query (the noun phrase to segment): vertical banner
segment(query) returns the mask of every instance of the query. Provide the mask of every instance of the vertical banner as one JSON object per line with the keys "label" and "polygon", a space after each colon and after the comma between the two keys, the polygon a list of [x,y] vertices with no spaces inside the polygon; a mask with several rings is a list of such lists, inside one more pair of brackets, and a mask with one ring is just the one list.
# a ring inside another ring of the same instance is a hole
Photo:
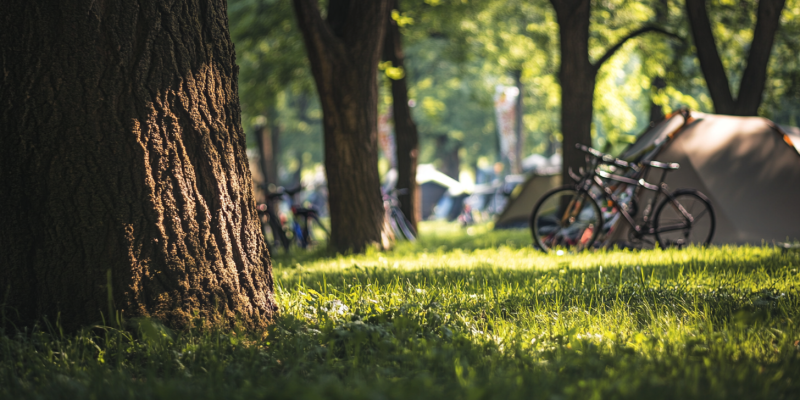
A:
{"label": "vertical banner", "polygon": [[396,153],[395,140],[392,119],[392,107],[388,107],[387,112],[379,116],[378,123],[378,140],[380,148],[385,157],[389,163],[390,168],[396,168]]}
{"label": "vertical banner", "polygon": [[513,166],[517,164],[517,141],[515,129],[516,117],[516,101],[520,90],[516,87],[509,87],[498,85],[496,91],[494,98],[494,105],[496,114],[498,131],[500,142],[500,153],[501,157],[508,160],[510,165]]}

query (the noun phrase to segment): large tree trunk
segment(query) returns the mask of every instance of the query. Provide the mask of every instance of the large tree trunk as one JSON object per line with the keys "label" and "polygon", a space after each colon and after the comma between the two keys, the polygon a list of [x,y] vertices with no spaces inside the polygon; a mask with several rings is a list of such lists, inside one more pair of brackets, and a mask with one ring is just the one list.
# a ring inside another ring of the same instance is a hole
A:
{"label": "large tree trunk", "polygon": [[328,184],[331,221],[331,245],[338,251],[362,251],[372,243],[385,243],[381,236],[384,218],[384,210],[380,190],[380,181],[377,166],[378,155],[377,132],[377,71],[386,24],[385,17],[388,7],[388,0],[355,1],[351,0],[329,0],[327,20],[322,20],[316,0],[294,0],[295,9],[322,105],[325,149],[325,162]]}
{"label": "large tree trunk", "polygon": [[[400,79],[391,79],[391,88],[393,99],[393,114],[395,129],[398,175],[397,188],[406,189],[407,193],[398,195],[401,205],[401,210],[411,222],[416,231],[417,223],[421,218],[421,196],[416,181],[416,173],[418,161],[418,132],[412,117],[409,105],[406,75],[404,74]],[[391,0],[388,14],[388,22],[384,46],[384,60],[391,61],[393,66],[405,69],[404,64],[404,54],[402,49],[401,36],[397,23],[391,16],[391,9],[397,9],[397,0]]]}
{"label": "large tree trunk", "polygon": [[44,315],[70,329],[101,320],[101,311],[108,322],[114,314],[155,317],[174,327],[185,327],[196,315],[206,320],[232,324],[237,318],[253,328],[266,325],[276,314],[271,267],[257,218],[240,117],[234,49],[229,37],[225,2],[220,0],[196,1],[63,1],[59,2],[15,1],[0,3],[0,57],[3,73],[0,94],[0,172],[2,183],[0,235],[0,297],[7,308],[6,315],[18,315],[26,325]]}
{"label": "large tree trunk", "polygon": [[760,0],[758,4],[757,20],[745,70],[741,82],[737,98],[733,96],[725,70],[718,53],[706,8],[706,0],[686,0],[686,8],[698,57],[714,106],[716,113],[733,115],[756,116],[762,100],[766,77],[768,63],[776,32],[779,27],[780,15],[786,0]]}
{"label": "large tree trunk", "polygon": [[591,145],[591,128],[593,108],[593,97],[595,86],[596,68],[589,60],[588,48],[590,5],[590,0],[552,0],[556,12],[560,30],[560,40],[561,62],[559,76],[562,93],[561,116],[561,127],[563,138],[562,154],[563,158],[562,176],[564,182],[572,182],[567,172],[569,167],[575,171],[585,165],[584,154],[574,147],[576,143]]}

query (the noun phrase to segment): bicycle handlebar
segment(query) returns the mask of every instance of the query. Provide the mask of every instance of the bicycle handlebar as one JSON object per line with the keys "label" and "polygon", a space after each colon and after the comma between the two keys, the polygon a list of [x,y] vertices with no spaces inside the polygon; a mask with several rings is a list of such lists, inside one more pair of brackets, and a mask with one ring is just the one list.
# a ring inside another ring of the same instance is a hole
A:
{"label": "bicycle handlebar", "polygon": [[592,148],[579,143],[574,146],[584,152],[595,157],[605,164],[609,164],[618,166],[626,168],[630,168],[638,171],[638,166],[634,163],[627,162],[617,158],[609,154],[603,153]]}

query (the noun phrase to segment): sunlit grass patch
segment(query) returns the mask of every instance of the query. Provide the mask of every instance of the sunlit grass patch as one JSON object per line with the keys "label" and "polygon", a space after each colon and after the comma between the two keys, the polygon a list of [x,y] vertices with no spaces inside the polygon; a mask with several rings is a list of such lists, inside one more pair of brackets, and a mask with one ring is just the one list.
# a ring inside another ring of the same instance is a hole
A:
{"label": "sunlit grass patch", "polygon": [[283,312],[267,334],[237,330],[199,330],[175,333],[169,340],[154,340],[113,330],[64,336],[53,333],[19,334],[5,333],[0,361],[0,397],[120,397],[274,398],[321,397],[340,398],[724,398],[737,397],[794,398],[800,389],[800,305],[798,301],[800,254],[763,247],[688,248],[681,250],[625,251],[556,255],[542,254],[531,247],[528,231],[493,231],[485,225],[468,232],[453,224],[425,223],[419,243],[402,243],[392,252],[371,251],[364,255],[326,256],[322,253],[285,255],[275,261],[276,295]]}

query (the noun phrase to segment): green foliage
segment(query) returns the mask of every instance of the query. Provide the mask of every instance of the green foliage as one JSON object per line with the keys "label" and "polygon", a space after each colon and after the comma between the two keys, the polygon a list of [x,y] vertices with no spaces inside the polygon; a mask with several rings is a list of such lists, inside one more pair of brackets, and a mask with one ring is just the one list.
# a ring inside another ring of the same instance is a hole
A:
{"label": "green foliage", "polygon": [[242,398],[433,398],[655,398],[792,398],[800,389],[800,299],[797,285],[800,254],[761,247],[692,248],[666,251],[617,251],[558,256],[541,254],[530,248],[527,231],[494,232],[481,225],[466,232],[455,225],[425,223],[420,244],[405,244],[394,252],[312,259],[296,265],[286,258],[275,268],[276,294],[283,312],[269,332],[198,328],[176,333],[170,340],[151,340],[140,334],[100,327],[67,336],[51,330],[0,334],[0,398]]}
{"label": "green foliage", "polygon": [[[322,115],[301,34],[297,26],[291,0],[230,0],[228,10],[232,39],[236,45],[237,63],[240,67],[239,78],[240,101],[242,106],[243,124],[246,132],[253,132],[253,126],[266,124],[280,132],[279,162],[290,171],[296,168],[300,158],[305,156],[305,166],[322,161],[322,138],[321,119]],[[252,146],[256,140],[250,140]]]}
{"label": "green foliage", "polygon": [[[417,103],[412,112],[421,132],[421,162],[432,162],[437,156],[435,137],[446,135],[450,146],[462,146],[461,161],[464,166],[472,166],[481,156],[493,161],[496,155],[496,130],[492,105],[495,85],[514,85],[513,73],[520,72],[524,90],[525,154],[544,153],[552,140],[560,141],[559,34],[553,8],[547,0],[403,0],[393,17],[400,22],[406,52],[406,71],[385,64],[380,108],[385,111],[392,100],[386,80],[407,76],[411,98]],[[629,41],[598,71],[593,132],[596,147],[619,151],[649,124],[650,103],[662,106],[667,113],[683,107],[709,112],[714,110],[694,50],[682,1],[656,0],[641,2],[611,0],[592,3],[589,50],[593,62],[631,31],[645,25],[657,25],[677,34],[683,41],[657,33],[646,34]],[[294,21],[290,0],[232,0],[228,9],[240,67],[240,87],[245,127],[248,132],[254,123],[272,120],[282,127],[282,165],[288,165],[305,153],[310,164],[322,161],[321,114],[301,38]],[[800,111],[800,0],[787,0],[776,39],[761,114],[784,124],[799,125]],[[707,4],[720,54],[735,94],[744,69],[755,20],[756,0],[713,0]],[[663,77],[667,87],[661,89],[650,88],[652,80]]]}
{"label": "green foliage", "polygon": [[800,0],[787,0],[781,19],[781,27],[777,34],[769,66],[767,83],[765,90],[765,98],[760,110],[761,114],[780,123],[795,126],[800,125],[800,56],[800,5]]}

